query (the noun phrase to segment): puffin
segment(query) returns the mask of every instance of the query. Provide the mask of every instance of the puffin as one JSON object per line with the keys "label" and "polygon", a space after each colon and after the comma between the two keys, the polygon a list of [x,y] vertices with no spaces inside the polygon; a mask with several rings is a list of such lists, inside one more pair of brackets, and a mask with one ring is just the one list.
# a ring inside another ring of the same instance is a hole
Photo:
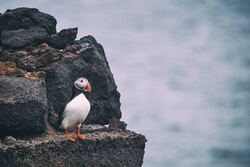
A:
{"label": "puffin", "polygon": [[[85,96],[83,92],[91,92],[91,85],[88,80],[84,77],[80,77],[74,82],[73,89],[73,93],[72,95],[73,97],[71,101],[67,103],[63,113],[63,119],[61,123],[60,128],[65,129],[65,134],[67,139],[75,143],[76,139],[76,138],[71,137],[68,133],[70,129],[76,129],[77,137],[83,140],[86,139],[86,135],[80,134],[80,129],[81,125],[84,121],[89,113],[91,107],[90,103],[86,97]],[[82,91],[80,94],[74,97],[75,88]]]}

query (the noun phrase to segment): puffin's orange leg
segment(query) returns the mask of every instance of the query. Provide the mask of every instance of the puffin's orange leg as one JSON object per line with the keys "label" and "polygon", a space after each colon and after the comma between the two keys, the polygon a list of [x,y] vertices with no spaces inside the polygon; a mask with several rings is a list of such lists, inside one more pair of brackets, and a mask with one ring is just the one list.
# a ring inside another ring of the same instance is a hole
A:
{"label": "puffin's orange leg", "polygon": [[83,140],[87,138],[85,135],[80,134],[80,127],[78,127],[77,132],[78,137]]}
{"label": "puffin's orange leg", "polygon": [[76,140],[76,139],[70,136],[69,137],[68,130],[69,129],[66,129],[65,134],[67,139],[73,142],[77,141]]}

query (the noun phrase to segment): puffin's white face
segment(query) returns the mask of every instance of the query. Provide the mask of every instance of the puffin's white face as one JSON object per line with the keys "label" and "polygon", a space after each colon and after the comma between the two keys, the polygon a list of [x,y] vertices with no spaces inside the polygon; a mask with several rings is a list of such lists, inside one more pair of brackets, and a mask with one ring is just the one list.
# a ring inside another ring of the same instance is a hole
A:
{"label": "puffin's white face", "polygon": [[91,86],[87,79],[83,77],[82,77],[78,79],[74,82],[74,85],[77,89],[82,90],[89,92],[91,92]]}

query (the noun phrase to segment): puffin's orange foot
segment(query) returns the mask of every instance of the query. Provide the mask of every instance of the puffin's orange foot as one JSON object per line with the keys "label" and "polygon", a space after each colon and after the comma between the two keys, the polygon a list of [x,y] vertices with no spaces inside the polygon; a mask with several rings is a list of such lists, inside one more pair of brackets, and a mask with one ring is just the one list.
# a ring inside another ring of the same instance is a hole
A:
{"label": "puffin's orange foot", "polygon": [[66,129],[65,135],[67,139],[73,142],[77,141],[76,140],[76,139],[70,136],[69,137],[68,130]]}
{"label": "puffin's orange foot", "polygon": [[81,139],[83,140],[87,138],[85,135],[80,134],[80,127],[78,127],[77,132],[77,136]]}
{"label": "puffin's orange foot", "polygon": [[86,135],[78,134],[78,137],[83,140],[88,138],[87,137]]}
{"label": "puffin's orange foot", "polygon": [[74,142],[76,142],[76,139],[71,137],[67,137],[68,140]]}

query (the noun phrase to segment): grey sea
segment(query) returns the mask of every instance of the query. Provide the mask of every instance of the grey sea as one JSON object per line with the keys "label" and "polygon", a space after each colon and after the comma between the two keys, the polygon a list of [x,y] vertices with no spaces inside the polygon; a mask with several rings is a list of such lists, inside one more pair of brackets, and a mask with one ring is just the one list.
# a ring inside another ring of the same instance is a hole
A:
{"label": "grey sea", "polygon": [[94,36],[104,46],[110,66],[121,94],[122,111],[123,115],[122,120],[128,123],[128,128],[146,135],[147,141],[143,167],[150,167],[154,166],[161,167],[250,167],[250,1],[246,0],[128,0],[124,1],[112,0],[23,0],[0,0],[0,12],[22,6],[35,7],[56,17],[58,23],[57,30],[72,27],[79,27],[78,38],[90,34]]}

